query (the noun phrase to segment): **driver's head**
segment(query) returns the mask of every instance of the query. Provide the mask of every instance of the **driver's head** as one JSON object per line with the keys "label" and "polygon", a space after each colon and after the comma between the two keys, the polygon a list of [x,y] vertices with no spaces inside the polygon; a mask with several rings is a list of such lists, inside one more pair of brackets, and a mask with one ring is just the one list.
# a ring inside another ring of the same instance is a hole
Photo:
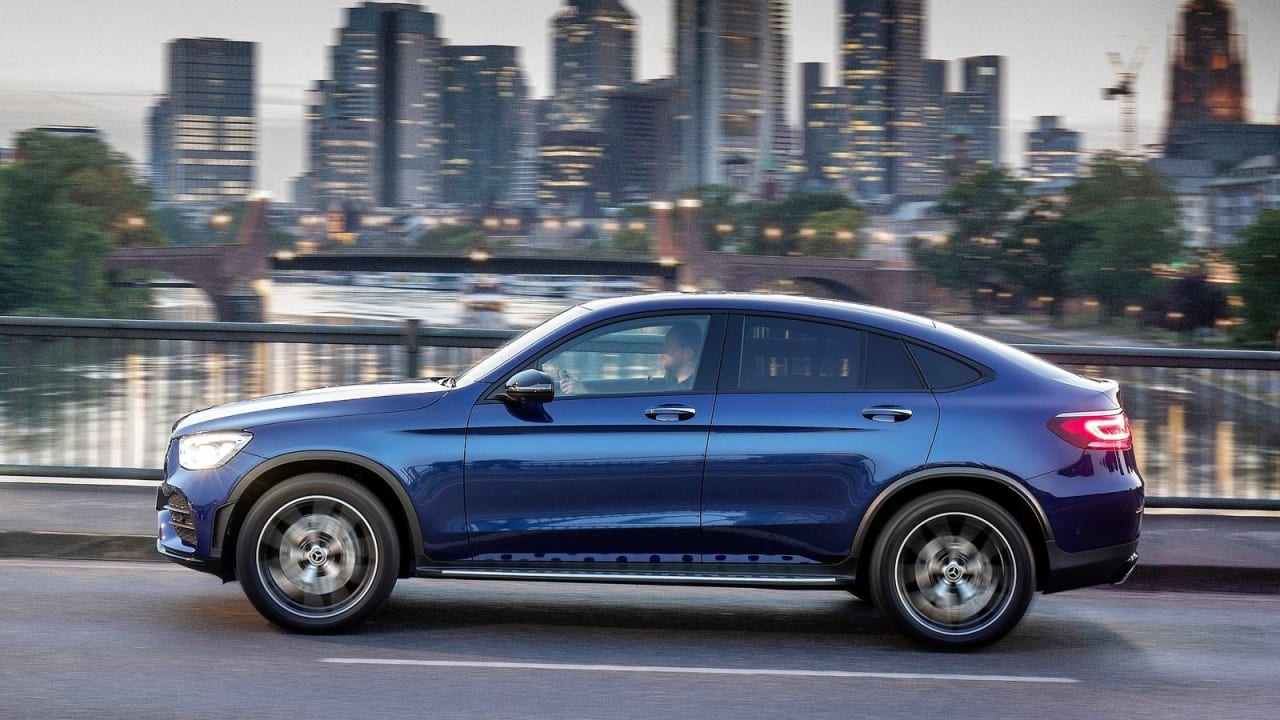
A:
{"label": "driver's head", "polygon": [[664,370],[671,371],[693,363],[701,337],[701,331],[697,324],[689,321],[681,321],[672,325],[664,339],[662,349]]}

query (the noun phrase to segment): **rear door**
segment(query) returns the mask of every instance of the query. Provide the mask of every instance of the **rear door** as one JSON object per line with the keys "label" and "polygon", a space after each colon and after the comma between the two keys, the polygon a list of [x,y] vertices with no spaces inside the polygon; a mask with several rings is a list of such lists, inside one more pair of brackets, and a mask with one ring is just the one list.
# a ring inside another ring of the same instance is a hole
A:
{"label": "rear door", "polygon": [[938,424],[938,407],[900,339],[849,326],[781,316],[741,315],[731,318],[719,394],[709,440],[702,502],[703,560],[710,563],[836,563],[848,557],[859,520],[880,487],[925,463]]}

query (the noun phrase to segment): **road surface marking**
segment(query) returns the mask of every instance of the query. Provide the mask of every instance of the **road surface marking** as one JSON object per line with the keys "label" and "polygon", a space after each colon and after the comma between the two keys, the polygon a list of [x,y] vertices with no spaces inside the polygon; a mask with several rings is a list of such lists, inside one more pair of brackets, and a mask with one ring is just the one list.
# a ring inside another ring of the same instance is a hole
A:
{"label": "road surface marking", "polygon": [[519,669],[573,672],[600,672],[661,674],[762,676],[785,677],[947,681],[1052,684],[1075,684],[1081,682],[1074,678],[999,675],[907,673],[735,668],[605,665],[513,662],[430,660],[372,658],[323,658],[320,662],[332,664],[492,669]]}

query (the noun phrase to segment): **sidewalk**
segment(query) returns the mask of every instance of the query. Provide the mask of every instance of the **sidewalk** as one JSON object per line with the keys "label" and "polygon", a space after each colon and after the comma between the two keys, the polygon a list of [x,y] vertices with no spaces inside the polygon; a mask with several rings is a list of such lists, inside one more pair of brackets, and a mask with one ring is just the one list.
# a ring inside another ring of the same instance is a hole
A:
{"label": "sidewalk", "polygon": [[[0,557],[163,561],[155,550],[155,490],[153,486],[111,487],[0,481]],[[1229,515],[1150,510],[1146,515],[1139,549],[1140,560],[1125,589],[1215,592],[1280,593],[1280,514]]]}

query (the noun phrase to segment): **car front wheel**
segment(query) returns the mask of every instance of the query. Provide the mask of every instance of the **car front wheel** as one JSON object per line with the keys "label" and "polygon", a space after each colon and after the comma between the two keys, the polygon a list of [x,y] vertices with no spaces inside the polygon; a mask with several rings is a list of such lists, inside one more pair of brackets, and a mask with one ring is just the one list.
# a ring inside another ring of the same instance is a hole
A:
{"label": "car front wheel", "polygon": [[315,473],[294,477],[268,490],[253,506],[241,527],[236,552],[237,573],[247,598],[264,617],[283,628],[303,632],[330,632],[345,629],[367,618],[383,604],[396,583],[399,554],[391,517],[372,493],[349,479],[336,475]]}
{"label": "car front wheel", "polygon": [[992,501],[969,492],[951,491],[925,495],[899,510],[888,522],[875,545],[870,566],[870,590],[873,601],[889,621],[913,639],[944,648],[967,649],[994,643],[1014,628],[1028,608],[1035,587],[1034,564],[1027,536],[1008,512]]}

